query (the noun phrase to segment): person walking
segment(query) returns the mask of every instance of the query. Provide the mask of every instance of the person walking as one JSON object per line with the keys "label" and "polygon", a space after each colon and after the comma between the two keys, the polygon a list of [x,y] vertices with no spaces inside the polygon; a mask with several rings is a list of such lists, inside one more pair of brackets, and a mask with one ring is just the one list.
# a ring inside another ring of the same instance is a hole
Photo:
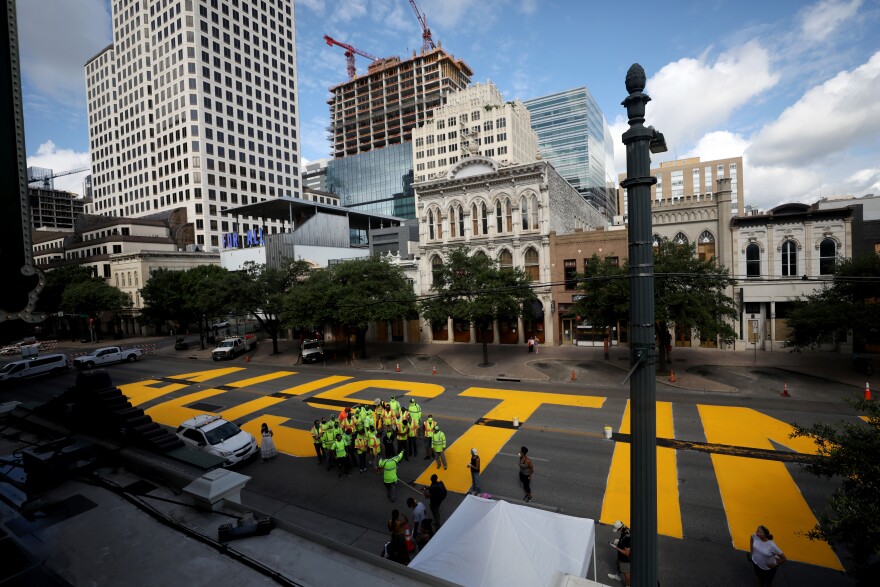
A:
{"label": "person walking", "polygon": [[410,449],[410,456],[417,457],[418,439],[421,438],[422,434],[421,418],[422,414],[421,406],[416,402],[415,398],[410,398],[410,403],[408,409],[411,421],[411,431],[410,435],[412,442]]}
{"label": "person walking", "polygon": [[528,353],[532,353],[534,349],[534,341],[535,343],[534,337],[529,337],[528,342],[527,340],[528,349]]}
{"label": "person walking", "polygon": [[434,428],[434,432],[432,436],[432,449],[436,457],[436,465],[439,470],[441,462],[444,470],[448,469],[447,460],[445,455],[446,443],[446,437],[444,432],[440,428],[439,424],[435,423]]}
{"label": "person walking", "polygon": [[277,455],[277,451],[273,439],[273,433],[266,423],[262,423],[261,428],[261,446],[260,444],[261,458],[262,462],[266,462],[276,457]]}
{"label": "person walking", "polygon": [[402,452],[395,456],[379,460],[379,467],[383,472],[383,481],[385,485],[388,498],[391,503],[396,502],[396,487],[398,479],[397,470],[399,462],[404,457]]}
{"label": "person walking", "polygon": [[318,465],[320,466],[323,462],[324,454],[322,442],[321,438],[323,433],[320,421],[315,419],[314,425],[310,432],[312,438],[315,451],[318,458]]}
{"label": "person walking", "polygon": [[529,503],[532,499],[530,484],[533,471],[533,464],[531,460],[527,455],[529,450],[526,446],[522,446],[519,455],[519,479],[525,491],[524,500]]}
{"label": "person walking", "polygon": [[628,527],[618,520],[613,524],[613,530],[621,534],[620,538],[613,540],[610,544],[617,552],[617,574],[608,574],[609,578],[621,581],[628,587],[631,583],[631,573],[630,569],[631,557],[631,540],[630,531]]}
{"label": "person walking", "polygon": [[447,496],[447,490],[444,484],[435,473],[430,477],[431,485],[423,490],[423,494],[429,501],[429,505],[434,521],[435,527],[439,528],[441,524],[441,515],[440,510],[443,502]]}
{"label": "person walking", "polygon": [[348,458],[346,444],[341,434],[338,432],[335,436],[335,440],[332,446],[338,471],[338,478],[341,479],[343,475],[349,476],[350,472],[350,462]]}
{"label": "person walking", "polygon": [[401,515],[398,509],[394,509],[391,514],[391,519],[386,523],[390,534],[389,558],[394,561],[406,565],[409,563],[409,553],[408,555],[405,539],[405,533],[408,523],[407,517],[403,515],[401,520]]}
{"label": "person walking", "polygon": [[384,429],[384,433],[382,439],[383,448],[386,459],[392,457],[395,453],[394,446],[395,432],[393,426],[386,426]]}
{"label": "person walking", "polygon": [[481,494],[482,490],[480,486],[480,458],[476,448],[471,448],[471,461],[466,465],[470,470],[472,481],[472,485],[468,492],[477,495]]}
{"label": "person walking", "polygon": [[433,459],[432,446],[432,439],[434,427],[435,424],[432,415],[429,414],[423,425],[424,435],[424,440],[426,455],[423,460]]}
{"label": "person walking", "polygon": [[754,534],[750,536],[750,556],[759,587],[771,587],[778,567],[788,560],[773,540],[769,530],[764,525],[759,525]]}

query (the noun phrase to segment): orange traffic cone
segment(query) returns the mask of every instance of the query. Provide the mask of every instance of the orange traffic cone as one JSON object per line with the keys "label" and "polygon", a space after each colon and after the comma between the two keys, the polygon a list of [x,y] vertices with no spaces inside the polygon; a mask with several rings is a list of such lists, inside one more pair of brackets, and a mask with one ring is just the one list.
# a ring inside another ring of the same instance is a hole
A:
{"label": "orange traffic cone", "polygon": [[571,375],[571,381],[576,381],[577,379],[576,372],[573,368]]}
{"label": "orange traffic cone", "polygon": [[409,528],[405,529],[405,541],[407,552],[411,553],[415,551],[415,546],[412,540],[411,535]]}
{"label": "orange traffic cone", "polygon": [[790,397],[790,395],[788,392],[787,387],[787,383],[784,383],[784,387],[783,391],[781,395],[783,397]]}
{"label": "orange traffic cone", "polygon": [[670,372],[669,382],[676,382],[675,373],[674,375],[674,370],[671,369]]}
{"label": "orange traffic cone", "polygon": [[398,364],[397,362],[395,371],[399,373],[401,371],[399,363]]}
{"label": "orange traffic cone", "polygon": [[432,375],[437,375],[437,371],[436,366],[434,366],[432,371]]}
{"label": "orange traffic cone", "polygon": [[249,363],[249,355],[246,355],[246,364]]}
{"label": "orange traffic cone", "polygon": [[872,397],[871,396],[871,392],[868,381],[866,383],[864,393],[864,400],[867,401],[871,401]]}

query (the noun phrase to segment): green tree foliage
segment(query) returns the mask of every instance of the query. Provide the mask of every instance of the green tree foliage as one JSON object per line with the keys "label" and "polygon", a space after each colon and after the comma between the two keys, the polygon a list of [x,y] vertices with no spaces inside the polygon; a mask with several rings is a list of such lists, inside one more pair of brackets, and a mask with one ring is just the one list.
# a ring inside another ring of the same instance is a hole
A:
{"label": "green tree foliage", "polygon": [[611,328],[621,321],[627,320],[629,309],[629,280],[627,266],[619,266],[608,259],[602,259],[595,254],[586,263],[584,275],[578,275],[578,291],[581,296],[572,306],[569,313],[592,325],[606,328],[606,337]]}
{"label": "green tree foliage", "polygon": [[[732,325],[737,316],[736,304],[727,293],[733,282],[726,268],[717,265],[715,259],[702,260],[697,257],[695,245],[680,245],[663,238],[654,249],[654,282],[655,326],[659,348],[658,371],[666,371],[666,343],[670,325],[674,324],[677,329],[692,332],[702,340],[717,340],[728,345],[735,339],[736,333]],[[596,325],[609,326],[628,316],[630,292],[629,269],[628,264],[618,268],[595,256],[587,262],[587,273],[578,288],[585,295],[575,303],[570,313],[578,315]]]}
{"label": "green tree foliage", "polygon": [[143,319],[153,323],[158,331],[166,320],[175,322],[179,330],[184,330],[193,322],[197,322],[197,317],[187,304],[183,287],[184,271],[158,268],[151,271],[148,279],[141,289],[141,296],[144,302],[144,306],[141,313]]}
{"label": "green tree foliage", "polygon": [[240,289],[234,299],[237,310],[252,314],[272,339],[274,355],[278,353],[278,336],[282,326],[280,318],[288,292],[307,277],[310,270],[309,264],[303,260],[294,261],[286,260],[282,267],[270,267],[252,262],[247,262],[241,275]]}
{"label": "green tree foliage", "polygon": [[877,330],[880,326],[880,253],[840,261],[836,266],[832,281],[823,284],[820,290],[799,298],[786,319],[790,332],[786,346],[795,350],[813,347],[821,343],[833,340],[834,335],[842,330],[852,330],[857,347],[867,340],[876,340],[878,336]]}
{"label": "green tree foliage", "polygon": [[450,251],[448,262],[435,272],[431,295],[420,302],[421,313],[432,322],[445,321],[450,317],[471,322],[482,333],[483,347],[483,363],[488,365],[488,333],[496,319],[519,317],[529,310],[537,299],[532,289],[532,283],[520,268],[499,268],[495,262],[483,254],[469,255],[465,247],[456,247]]}
{"label": "green tree foliage", "polygon": [[131,306],[131,299],[117,288],[106,283],[103,279],[92,278],[88,280],[73,283],[67,286],[62,294],[61,309],[67,313],[84,314],[95,317],[102,311],[118,311],[125,307]]}
{"label": "green tree foliage", "polygon": [[860,579],[860,584],[877,584],[867,580],[868,567],[880,552],[880,403],[858,399],[848,400],[857,411],[866,415],[867,421],[841,422],[838,427],[823,422],[807,427],[796,426],[792,437],[805,437],[813,439],[817,445],[817,454],[804,467],[807,471],[820,477],[840,479],[841,484],[827,500],[827,511],[819,516],[819,523],[807,532],[809,538],[824,541],[835,547],[844,549],[852,558],[854,565],[853,573]]}
{"label": "green tree foliage", "polygon": [[365,336],[369,323],[410,318],[416,316],[416,297],[411,283],[406,278],[402,269],[378,257],[371,257],[345,261],[320,270],[312,271],[307,279],[288,293],[282,315],[282,322],[290,326],[308,327],[329,324],[336,324],[355,334],[357,346],[362,357],[366,357]]}
{"label": "green tree foliage", "polygon": [[231,275],[229,271],[217,265],[200,265],[184,272],[182,279],[182,287],[186,308],[191,311],[198,321],[201,341],[204,347],[204,334],[207,329],[209,320],[228,315],[236,306],[236,297],[241,295],[236,286],[240,285],[240,281]]}
{"label": "green tree foliage", "polygon": [[44,289],[40,293],[36,308],[38,312],[55,313],[62,309],[62,298],[65,290],[68,286],[93,279],[89,268],[79,265],[70,265],[47,271]]}

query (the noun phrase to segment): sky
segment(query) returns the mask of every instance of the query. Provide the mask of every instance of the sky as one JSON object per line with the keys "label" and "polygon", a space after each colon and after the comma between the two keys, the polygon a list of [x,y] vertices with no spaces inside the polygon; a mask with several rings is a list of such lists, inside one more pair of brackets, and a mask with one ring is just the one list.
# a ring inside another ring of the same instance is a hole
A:
{"label": "sky", "polygon": [[[507,100],[533,98],[586,85],[600,106],[615,138],[615,172],[625,172],[625,154],[619,137],[628,128],[623,107],[626,72],[632,63],[641,63],[648,77],[646,122],[665,134],[669,152],[653,156],[652,163],[697,156],[704,160],[743,156],[744,203],[765,210],[786,202],[812,203],[822,196],[880,194],[880,34],[880,0],[726,0],[609,2],[605,0],[416,0],[430,27],[436,43],[471,66],[474,82],[493,81]],[[28,164],[62,171],[88,165],[88,135],[83,64],[111,42],[110,0],[17,0],[21,53]],[[324,33],[377,57],[407,56],[422,46],[421,29],[408,0],[295,0],[301,157],[310,161],[328,156],[329,87],[347,80],[344,50],[324,43]],[[56,179],[56,187],[81,193],[82,175]],[[358,73],[366,72],[369,59],[357,57]]]}

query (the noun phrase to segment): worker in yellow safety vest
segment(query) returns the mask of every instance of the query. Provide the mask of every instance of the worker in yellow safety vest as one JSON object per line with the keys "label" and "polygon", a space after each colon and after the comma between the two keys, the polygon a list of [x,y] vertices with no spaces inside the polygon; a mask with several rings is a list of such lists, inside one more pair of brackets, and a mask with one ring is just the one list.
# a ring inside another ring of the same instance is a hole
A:
{"label": "worker in yellow safety vest", "polygon": [[381,442],[378,437],[374,426],[370,426],[366,434],[367,440],[367,447],[369,455],[369,463],[370,467],[376,466],[378,471],[378,457],[381,446]]}
{"label": "worker in yellow safety vest", "polygon": [[346,444],[341,433],[337,433],[332,446],[337,464],[338,478],[342,477],[344,473],[347,477],[350,473],[349,462],[346,452]]}
{"label": "worker in yellow safety vest", "polygon": [[432,449],[436,456],[436,460],[437,468],[439,469],[442,463],[444,471],[448,468],[445,454],[446,444],[446,437],[444,432],[440,430],[440,425],[435,423],[432,438]]}
{"label": "worker in yellow safety vest", "polygon": [[318,465],[322,464],[324,454],[322,440],[323,430],[319,420],[315,420],[313,428],[310,430],[310,434],[313,439],[314,448],[318,459]]}
{"label": "worker in yellow safety vest", "polygon": [[397,450],[404,453],[404,458],[407,462],[409,461],[407,449],[407,445],[409,434],[409,428],[410,430],[408,414],[398,420],[397,429]]}
{"label": "worker in yellow safety vest", "polygon": [[359,431],[354,441],[354,447],[359,468],[361,473],[366,472],[366,461],[367,439],[363,432],[364,431]]}
{"label": "worker in yellow safety vest", "polygon": [[429,414],[423,425],[424,435],[424,441],[426,452],[424,460],[433,459],[432,444],[432,440],[435,424],[432,415]]}
{"label": "worker in yellow safety vest", "polygon": [[396,502],[396,487],[398,479],[397,471],[398,465],[403,456],[403,451],[396,456],[389,458],[384,458],[379,460],[379,467],[383,472],[383,481],[386,487],[386,491],[390,502]]}
{"label": "worker in yellow safety vest", "polygon": [[332,448],[337,430],[334,426],[335,422],[328,422],[328,426],[324,430],[322,437],[322,443],[327,463],[327,472],[335,465],[335,455]]}
{"label": "worker in yellow safety vest", "polygon": [[395,396],[392,396],[390,401],[389,406],[396,416],[400,415],[401,407],[399,402]]}

